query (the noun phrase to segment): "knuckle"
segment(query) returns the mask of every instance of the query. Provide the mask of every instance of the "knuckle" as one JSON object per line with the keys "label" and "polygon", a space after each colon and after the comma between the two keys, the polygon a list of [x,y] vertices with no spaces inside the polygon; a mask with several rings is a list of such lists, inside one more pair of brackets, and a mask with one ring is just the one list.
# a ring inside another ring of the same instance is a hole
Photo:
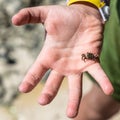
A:
{"label": "knuckle", "polygon": [[36,85],[39,81],[40,77],[39,79],[39,76],[35,73],[30,72],[29,75],[30,75],[31,83],[32,85]]}

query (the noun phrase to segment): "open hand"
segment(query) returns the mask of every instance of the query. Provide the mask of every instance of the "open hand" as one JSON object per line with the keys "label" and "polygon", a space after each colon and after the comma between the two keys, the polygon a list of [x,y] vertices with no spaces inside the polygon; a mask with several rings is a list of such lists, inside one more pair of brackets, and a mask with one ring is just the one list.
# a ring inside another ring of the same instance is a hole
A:
{"label": "open hand", "polygon": [[[76,117],[82,94],[82,76],[83,72],[88,72],[98,83],[103,90],[105,94],[109,95],[113,92],[113,88],[108,78],[101,67],[98,58],[100,54],[102,44],[103,30],[103,24],[101,18],[97,9],[86,5],[80,4],[75,4],[68,7],[66,6],[44,6],[29,8],[24,9],[19,11],[12,19],[13,24],[18,25],[22,25],[32,23],[41,23],[44,25],[46,32],[46,36],[45,40],[44,45],[40,53],[35,62],[29,70],[21,84],[19,88],[21,92],[29,92],[38,84],[40,80],[47,71],[51,68],[51,72],[46,83],[39,99],[39,103],[42,105],[46,105],[52,101],[57,93],[60,86],[64,77],[68,77],[69,89],[69,98],[67,110],[67,117]],[[93,56],[91,58],[88,53],[89,53]]]}

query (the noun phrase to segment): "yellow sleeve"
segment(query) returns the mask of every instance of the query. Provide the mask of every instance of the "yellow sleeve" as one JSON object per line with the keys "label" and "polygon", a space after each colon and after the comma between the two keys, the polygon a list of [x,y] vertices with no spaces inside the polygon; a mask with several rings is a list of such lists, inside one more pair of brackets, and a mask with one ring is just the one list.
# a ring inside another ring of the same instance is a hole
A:
{"label": "yellow sleeve", "polygon": [[100,0],[68,0],[67,4],[68,6],[74,3],[79,2],[88,2],[94,5],[98,8],[100,8],[104,6],[105,4],[105,2]]}

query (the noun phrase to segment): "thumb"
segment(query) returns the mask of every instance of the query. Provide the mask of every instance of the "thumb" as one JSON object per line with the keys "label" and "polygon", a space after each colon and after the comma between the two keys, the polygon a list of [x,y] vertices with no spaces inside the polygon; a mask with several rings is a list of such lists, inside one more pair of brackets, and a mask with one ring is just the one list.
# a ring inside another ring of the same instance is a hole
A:
{"label": "thumb", "polygon": [[15,15],[12,17],[12,22],[13,24],[18,26],[21,25],[32,23],[44,23],[45,20],[47,16],[47,14],[50,8],[49,6],[39,6],[41,7],[37,7],[25,8],[21,10]]}

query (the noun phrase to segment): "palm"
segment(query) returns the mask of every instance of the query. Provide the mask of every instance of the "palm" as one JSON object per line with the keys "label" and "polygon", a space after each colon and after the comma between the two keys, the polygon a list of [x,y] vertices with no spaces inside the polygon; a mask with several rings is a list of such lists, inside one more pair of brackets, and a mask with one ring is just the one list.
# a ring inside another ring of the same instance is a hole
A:
{"label": "palm", "polygon": [[[41,96],[40,104],[47,104],[53,99],[57,92],[62,81],[64,76],[68,77],[69,83],[70,95],[69,99],[68,110],[68,116],[71,117],[75,116],[78,108],[81,94],[82,85],[81,83],[82,73],[86,71],[90,73],[98,82],[106,94],[110,94],[113,89],[107,77],[100,66],[99,61],[91,60],[86,60],[86,63],[82,58],[82,54],[86,54],[88,52],[98,55],[100,54],[100,52],[102,41],[101,42],[102,36],[102,24],[99,19],[100,19],[99,15],[94,11],[98,11],[97,10],[89,7],[88,10],[82,9],[78,6],[74,6],[68,7],[56,6],[44,7],[28,9],[21,11],[18,15],[13,18],[13,23],[17,25],[21,25],[29,23],[43,23],[45,27],[46,31],[46,37],[44,45],[37,59],[34,64],[29,71],[22,83],[20,87],[21,91],[26,92],[30,91],[34,88],[45,73],[49,69],[51,69],[51,73],[49,76]],[[89,13],[89,9],[93,10],[93,12]],[[86,6],[81,6],[84,7]]]}
{"label": "palm", "polygon": [[[91,52],[97,55],[101,52],[100,51],[102,40],[101,42],[102,36],[102,26],[98,25],[100,24],[96,22],[92,22],[96,19],[94,18],[92,18],[93,20],[84,17],[86,15],[81,16],[83,17],[85,18],[84,20],[85,24],[81,23],[82,20],[80,16],[80,12],[79,14],[74,12],[74,15],[72,15],[73,13],[73,11],[69,12],[67,11],[68,9],[63,8],[64,14],[58,8],[55,9],[59,10],[57,12],[54,10],[56,12],[50,12],[46,21],[45,20],[45,25],[47,34],[46,35],[46,40],[43,49],[41,53],[41,58],[42,56],[44,66],[55,70],[63,75],[75,74],[79,74],[85,70],[87,70],[87,67],[93,64],[96,64],[96,62],[92,61],[85,62],[81,60],[81,54],[84,53]],[[54,15],[55,17],[54,18],[48,17]],[[51,21],[51,23],[49,26],[48,22]],[[70,17],[68,20],[67,17],[70,16]],[[64,19],[59,19],[62,18]]]}

